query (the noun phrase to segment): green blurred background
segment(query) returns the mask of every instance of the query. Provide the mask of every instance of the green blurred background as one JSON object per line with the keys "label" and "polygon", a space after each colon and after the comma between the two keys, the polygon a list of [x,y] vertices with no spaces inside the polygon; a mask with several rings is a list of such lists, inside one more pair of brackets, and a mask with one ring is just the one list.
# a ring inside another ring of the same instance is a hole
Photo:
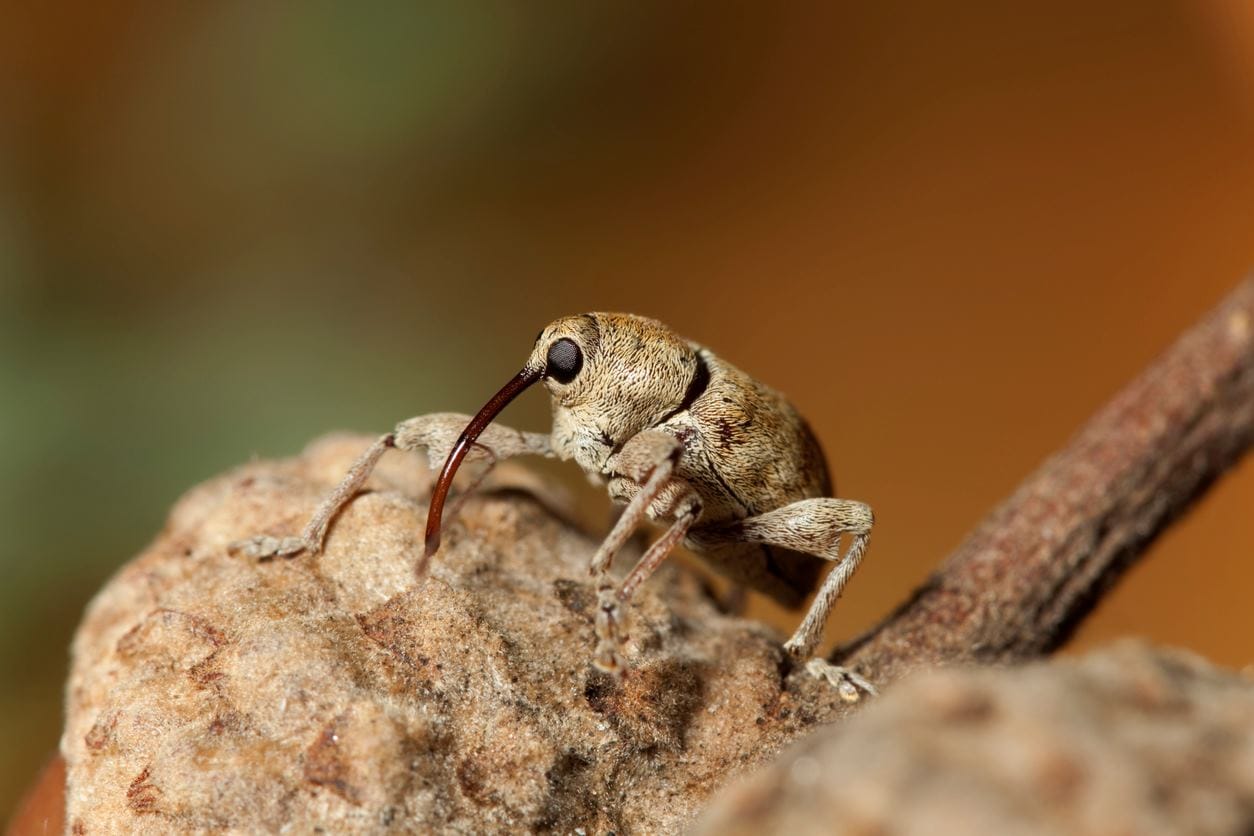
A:
{"label": "green blurred background", "polygon": [[[893,606],[983,513],[1254,264],[1254,5],[1240,0],[1123,1],[1092,4],[759,3],[135,3],[10,4],[0,19],[0,762],[0,816],[56,744],[68,639],[90,594],[158,531],[167,508],[188,487],[253,456],[285,456],[333,428],[379,432],[411,414],[475,408],[521,364],[539,327],[560,314],[600,308],[652,314],[792,396],[822,438],[844,495],[871,502],[880,521],[869,558],[834,617],[829,636],[850,635]],[[1254,577],[1254,467],[1246,463],[1161,542],[1082,631],[1080,646],[1131,633],[1196,649],[1228,665],[1251,662],[1249,593]],[[506,413],[506,422],[541,430],[548,406],[536,392]],[[785,630],[797,617],[757,606]]]}

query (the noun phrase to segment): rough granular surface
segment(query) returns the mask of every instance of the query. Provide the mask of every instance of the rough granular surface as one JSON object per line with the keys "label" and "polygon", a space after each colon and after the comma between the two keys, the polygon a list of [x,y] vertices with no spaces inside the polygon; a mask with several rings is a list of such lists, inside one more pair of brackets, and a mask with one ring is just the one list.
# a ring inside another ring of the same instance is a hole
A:
{"label": "rough granular surface", "polygon": [[622,683],[592,669],[594,595],[586,566],[598,542],[550,509],[555,505],[523,470],[508,469],[446,522],[445,544],[425,580],[415,579],[431,476],[416,457],[392,453],[333,525],[323,554],[257,562],[227,547],[252,534],[292,535],[369,440],[343,436],[323,439],[294,461],[254,463],[196,488],[179,502],[153,545],[119,572],[92,602],[75,639],[62,750],[68,765],[67,820],[73,833],[204,831],[382,832],[395,831],[662,833],[683,829],[713,792],[732,778],[769,760],[800,733],[845,711],[829,688],[796,673],[784,679],[779,639],[759,624],[721,614],[694,575],[667,566],[643,586],[630,610],[629,678]]}
{"label": "rough granular surface", "polygon": [[1248,834],[1254,831],[1254,683],[1185,652],[1156,650],[1130,641],[1076,660],[1065,659],[1010,669],[934,671],[909,676],[851,720],[815,731],[767,768],[721,792],[695,832],[721,836],[760,834],[923,834],[933,836],[1069,834],[1167,836],[1177,834]]}

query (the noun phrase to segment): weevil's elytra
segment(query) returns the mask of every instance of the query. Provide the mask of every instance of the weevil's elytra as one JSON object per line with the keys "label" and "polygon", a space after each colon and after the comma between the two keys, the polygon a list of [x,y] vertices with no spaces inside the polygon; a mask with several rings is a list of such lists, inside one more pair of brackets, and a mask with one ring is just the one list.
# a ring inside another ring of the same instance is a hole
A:
{"label": "weevil's elytra", "polygon": [[[724,575],[795,607],[819,585],[818,594],[785,649],[814,675],[833,683],[846,699],[858,699],[858,688],[874,694],[871,684],[855,674],[812,657],[831,607],[862,559],[873,523],[872,510],[863,503],[835,498],[821,448],[805,421],[782,395],[653,319],[627,314],[591,313],[559,319],[542,330],[523,368],[473,417],[444,413],[410,419],[372,445],[315,513],[299,539],[253,538],[248,547],[254,555],[290,554],[320,550],[332,517],[354,496],[386,448],[425,449],[432,462],[444,460],[428,513],[425,556],[420,571],[439,546],[445,498],[458,467],[469,454],[493,464],[504,457],[529,454],[572,460],[605,485],[612,500],[628,506],[590,562],[598,589],[596,666],[612,671],[626,670],[621,654],[623,611],[635,590],[681,542]],[[552,399],[553,425],[550,435],[517,431],[492,423],[498,413],[523,391],[541,381]],[[608,570],[613,556],[647,518],[667,527],[624,580],[615,583]],[[820,586],[822,560],[834,564]],[[849,547],[841,552],[842,535],[849,535]]]}

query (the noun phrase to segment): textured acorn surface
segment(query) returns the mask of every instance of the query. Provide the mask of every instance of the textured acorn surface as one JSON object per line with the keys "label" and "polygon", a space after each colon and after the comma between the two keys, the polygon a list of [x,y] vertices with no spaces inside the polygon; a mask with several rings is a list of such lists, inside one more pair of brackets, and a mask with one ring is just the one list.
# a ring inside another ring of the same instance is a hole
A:
{"label": "textured acorn surface", "polygon": [[525,469],[501,467],[492,485],[446,521],[444,544],[424,581],[415,578],[431,478],[416,456],[389,453],[367,487],[335,521],[323,554],[258,562],[227,548],[250,534],[292,535],[368,442],[362,436],[323,438],[294,460],[253,463],[194,489],[180,500],[154,543],[114,577],[92,602],[75,639],[62,749],[68,765],[67,821],[74,833],[193,830],[379,832],[391,830],[673,832],[689,823],[709,796],[733,777],[765,762],[805,730],[846,710],[828,688],[797,674],[782,680],[778,637],[757,623],[720,614],[695,575],[666,566],[637,593],[631,610],[628,679],[623,684],[591,668],[593,601],[586,565],[598,542],[552,510],[557,504]]}
{"label": "textured acorn surface", "polygon": [[822,728],[791,748],[773,764],[720,794],[695,830],[699,834],[889,834],[941,836],[975,834],[1233,834],[1254,832],[1254,682],[1185,652],[1158,650],[1136,642],[1124,642],[1080,658],[1002,669],[930,671],[908,677],[850,721]]}

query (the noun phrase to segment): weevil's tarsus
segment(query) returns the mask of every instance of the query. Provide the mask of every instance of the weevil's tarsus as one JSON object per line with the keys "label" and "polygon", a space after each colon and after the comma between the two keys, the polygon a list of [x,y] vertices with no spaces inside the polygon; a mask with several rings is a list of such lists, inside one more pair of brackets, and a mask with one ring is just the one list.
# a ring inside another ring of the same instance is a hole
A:
{"label": "weevil's tarsus", "polygon": [[256,535],[251,537],[230,543],[227,548],[229,553],[233,555],[241,555],[248,558],[264,561],[279,557],[293,557],[305,551],[307,546],[304,540],[298,537],[290,537],[278,538],[267,535]]}
{"label": "weevil's tarsus", "polygon": [[541,378],[543,368],[528,366],[518,373],[489,400],[468,423],[450,452],[444,464],[432,493],[426,526],[424,554],[420,565],[424,566],[439,549],[442,518],[445,501],[453,479],[463,460],[479,436],[502,410],[522,392]]}
{"label": "weevil's tarsus", "polygon": [[873,684],[863,677],[850,669],[834,665],[818,657],[809,659],[806,665],[806,671],[815,678],[823,680],[835,688],[843,701],[854,704],[859,701],[863,692],[873,697],[878,695],[878,691]]}

